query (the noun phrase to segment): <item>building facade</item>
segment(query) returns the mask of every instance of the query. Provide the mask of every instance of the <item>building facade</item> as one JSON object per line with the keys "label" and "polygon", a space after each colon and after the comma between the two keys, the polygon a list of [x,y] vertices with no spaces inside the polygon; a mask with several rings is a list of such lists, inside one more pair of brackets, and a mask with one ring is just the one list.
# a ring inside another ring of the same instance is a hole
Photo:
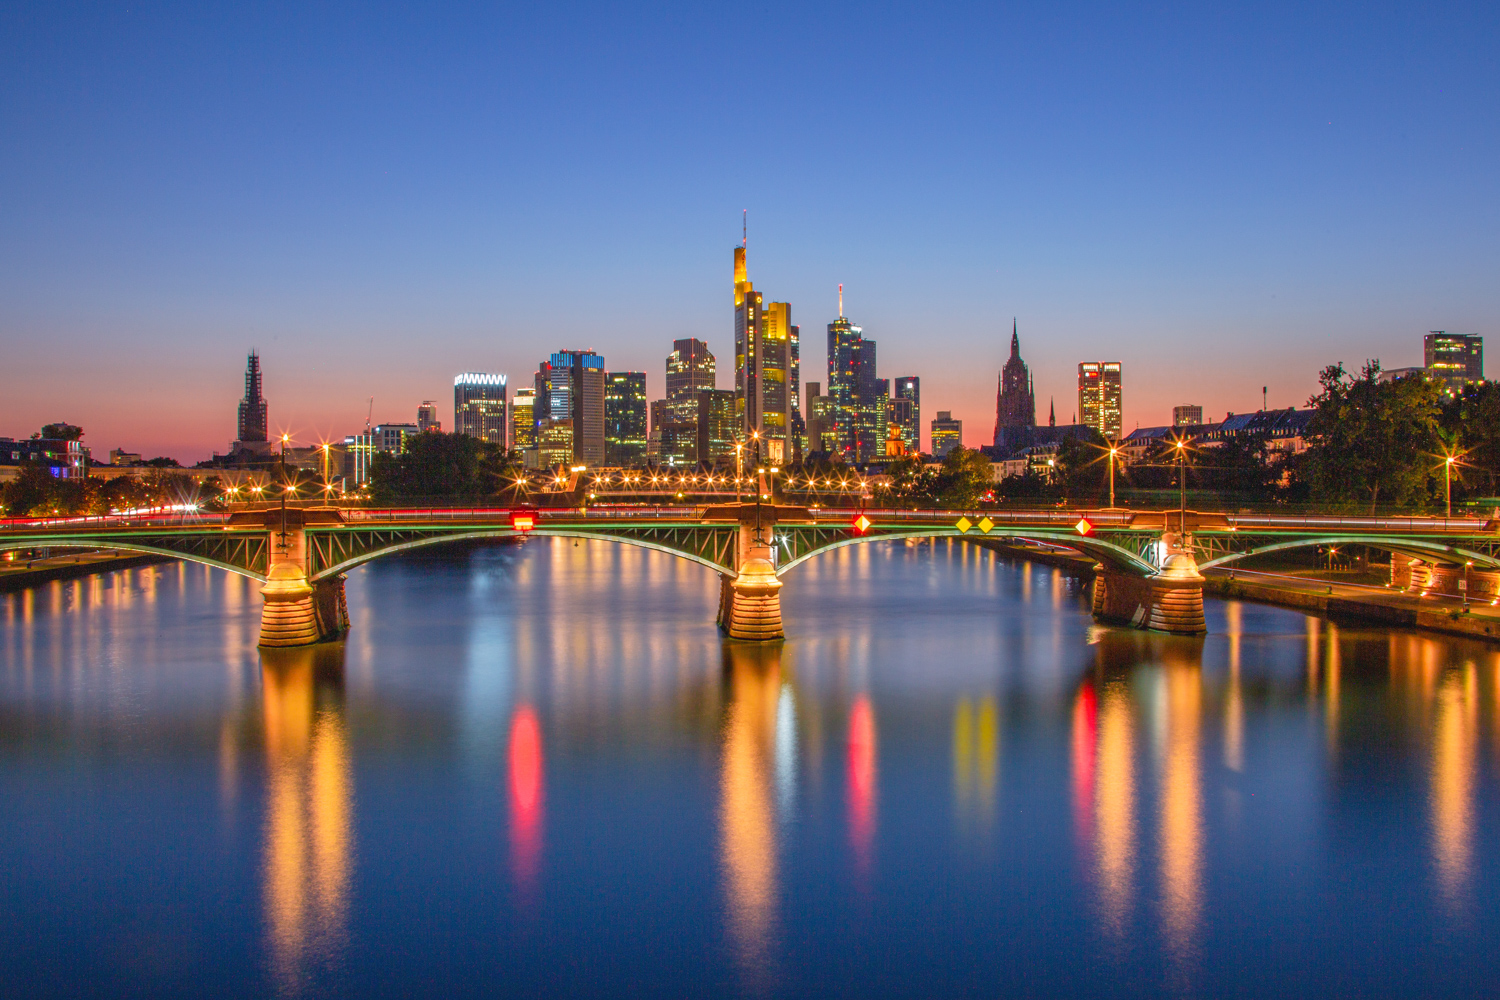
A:
{"label": "building facade", "polygon": [[510,434],[510,448],[521,451],[535,449],[536,445],[535,406],[536,392],[534,387],[519,387],[511,401]]}
{"label": "building facade", "polygon": [[1121,362],[1083,362],[1078,367],[1078,423],[1094,428],[1109,441],[1120,440],[1122,425]]}
{"label": "building facade", "polygon": [[719,463],[733,460],[737,434],[735,393],[731,390],[703,389],[698,392],[698,407],[695,424],[696,438],[696,460],[701,463]]}
{"label": "building facade", "polygon": [[791,382],[791,322],[789,303],[764,304],[762,293],[755,291],[747,275],[744,245],[734,249],[735,320],[734,337],[735,350],[737,413],[741,435],[757,440],[761,461],[779,464],[790,461],[793,451],[792,402],[795,396]]}
{"label": "building facade", "polygon": [[1432,331],[1424,336],[1424,365],[1430,376],[1444,379],[1450,390],[1461,391],[1463,386],[1483,381],[1483,337],[1476,334],[1449,334],[1444,331]]}
{"label": "building facade", "polygon": [[627,468],[643,466],[646,459],[648,432],[646,386],[646,372],[611,372],[606,375],[605,398],[605,464]]}
{"label": "building facade", "polygon": [[877,378],[877,343],[863,337],[863,330],[842,314],[842,299],[840,295],[840,317],[828,326],[828,391],[830,420],[822,429],[824,450],[841,455],[848,462],[865,463],[883,456],[886,436],[889,383]]}
{"label": "building facade", "polygon": [[716,360],[706,343],[696,338],[674,340],[673,350],[666,360],[665,398],[671,409],[671,419],[675,422],[691,423],[696,420],[698,392],[716,388]]}
{"label": "building facade", "polygon": [[1013,332],[1009,356],[1000,374],[997,395],[995,432],[993,442],[996,447],[1002,447],[1006,442],[1006,432],[1036,426],[1034,389],[1029,368],[1020,356],[1017,325],[1013,319]]}
{"label": "building facade", "polygon": [[507,413],[507,377],[503,374],[468,372],[454,378],[454,429],[456,433],[506,447],[508,442]]}
{"label": "building facade", "polygon": [[574,464],[596,466],[605,465],[605,358],[587,350],[565,350],[553,354],[539,367],[534,386],[539,445],[543,418],[555,422],[565,420],[570,421]]}
{"label": "building facade", "polygon": [[423,432],[432,431],[436,432],[441,431],[441,424],[437,415],[437,404],[433,401],[424,401],[418,406],[417,417],[417,423],[419,430]]}
{"label": "building facade", "polygon": [[945,458],[954,448],[962,445],[962,421],[953,419],[950,411],[938,411],[931,423],[931,441],[933,458]]}
{"label": "building facade", "polygon": [[920,378],[915,376],[903,376],[893,380],[893,400],[905,400],[910,402],[909,412],[903,424],[903,437],[908,453],[912,454],[921,453],[921,441]]}
{"label": "building facade", "polygon": [[1201,405],[1182,405],[1173,407],[1172,425],[1178,427],[1200,425],[1203,421],[1203,409]]}

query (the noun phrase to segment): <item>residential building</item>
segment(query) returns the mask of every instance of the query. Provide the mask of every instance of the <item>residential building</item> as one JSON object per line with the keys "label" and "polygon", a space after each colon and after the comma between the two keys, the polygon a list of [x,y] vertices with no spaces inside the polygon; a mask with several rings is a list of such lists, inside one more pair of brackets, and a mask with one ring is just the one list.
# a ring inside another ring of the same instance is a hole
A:
{"label": "residential building", "polygon": [[[534,406],[539,434],[542,420],[558,421],[568,420],[574,448],[571,463],[595,466],[605,465],[605,383],[604,358],[588,350],[565,350],[553,354],[540,365],[535,380],[536,396]],[[554,433],[554,442],[560,438]]]}
{"label": "residential building", "polygon": [[1173,407],[1172,425],[1176,427],[1199,425],[1203,423],[1203,408],[1199,405],[1182,405]]}
{"label": "residential building", "polygon": [[517,450],[524,451],[536,448],[536,419],[534,406],[536,397],[535,387],[522,387],[517,389],[511,404],[511,413],[510,448]]}
{"label": "residential building", "polygon": [[436,432],[441,431],[441,425],[437,415],[437,407],[435,401],[424,401],[418,406],[417,421],[418,428],[422,432],[432,431]]}
{"label": "residential building", "polygon": [[914,454],[921,452],[921,443],[920,378],[915,376],[905,376],[894,379],[894,388],[893,399],[898,400],[906,400],[910,402],[909,411],[903,424],[903,438],[908,452]]}
{"label": "residential building", "polygon": [[931,423],[930,431],[933,457],[939,459],[946,457],[954,448],[962,445],[962,421],[953,419],[950,411],[938,411]]}
{"label": "residential building", "polygon": [[1122,425],[1121,378],[1121,362],[1085,362],[1078,365],[1079,423],[1092,427],[1109,441],[1120,440]]}
{"label": "residential building", "polygon": [[467,372],[454,378],[454,429],[456,433],[505,447],[508,443],[506,411],[507,389],[507,375]]}
{"label": "residential building", "polygon": [[82,479],[88,477],[91,460],[91,450],[78,438],[38,438],[22,439],[0,438],[0,466],[39,465],[55,478],[64,479]]}
{"label": "residential building", "polygon": [[646,386],[646,372],[609,372],[605,380],[605,464],[625,468],[642,466],[645,462],[648,436]]}
{"label": "residential building", "polygon": [[1013,331],[1009,358],[1001,370],[997,392],[996,421],[993,443],[997,448],[1006,445],[1006,432],[1036,426],[1034,389],[1029,368],[1020,356],[1017,324],[1013,318]]}

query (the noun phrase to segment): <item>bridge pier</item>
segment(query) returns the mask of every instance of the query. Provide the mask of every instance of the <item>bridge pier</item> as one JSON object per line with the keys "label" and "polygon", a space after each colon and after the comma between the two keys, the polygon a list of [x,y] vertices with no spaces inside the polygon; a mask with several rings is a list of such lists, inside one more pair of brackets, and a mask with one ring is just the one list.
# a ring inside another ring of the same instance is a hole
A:
{"label": "bridge pier", "polygon": [[1096,620],[1107,623],[1178,634],[1198,635],[1207,632],[1203,606],[1203,578],[1199,571],[1189,543],[1184,545],[1178,536],[1168,532],[1162,539],[1167,542],[1169,554],[1161,571],[1153,577],[1138,577],[1099,565],[1095,578],[1092,611]]}
{"label": "bridge pier", "polygon": [[302,511],[288,511],[284,531],[280,511],[271,511],[266,514],[266,525],[271,535],[269,550],[269,571],[261,592],[263,603],[259,645],[263,647],[285,647],[304,646],[340,637],[347,632],[349,627],[343,575],[313,582],[309,580],[307,570],[307,549]]}
{"label": "bridge pier", "polygon": [[737,573],[732,577],[722,575],[718,623],[730,638],[751,641],[770,641],[784,639],[779,592],[782,584],[777,576],[773,560],[774,530],[776,507],[747,504],[738,508],[740,524],[736,555]]}

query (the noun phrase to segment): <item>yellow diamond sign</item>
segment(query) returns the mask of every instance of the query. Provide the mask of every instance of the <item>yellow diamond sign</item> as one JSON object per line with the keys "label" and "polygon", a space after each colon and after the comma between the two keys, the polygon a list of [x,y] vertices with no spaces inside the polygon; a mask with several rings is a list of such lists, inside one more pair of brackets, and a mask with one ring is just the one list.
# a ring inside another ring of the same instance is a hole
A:
{"label": "yellow diamond sign", "polygon": [[987,534],[994,527],[994,523],[987,517],[983,517],[977,525],[981,532]]}
{"label": "yellow diamond sign", "polygon": [[974,525],[965,517],[961,517],[956,523],[956,527],[960,533],[965,533]]}

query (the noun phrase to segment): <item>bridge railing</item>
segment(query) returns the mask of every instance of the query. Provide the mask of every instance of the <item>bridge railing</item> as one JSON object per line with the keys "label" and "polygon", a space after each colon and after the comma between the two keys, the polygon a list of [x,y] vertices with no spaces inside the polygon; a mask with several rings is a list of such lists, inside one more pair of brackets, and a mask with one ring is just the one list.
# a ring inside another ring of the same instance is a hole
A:
{"label": "bridge railing", "polygon": [[221,525],[227,522],[228,515],[220,513],[187,514],[129,514],[87,515],[40,518],[0,518],[0,531],[35,531],[96,530],[102,528],[127,527],[176,527]]}

